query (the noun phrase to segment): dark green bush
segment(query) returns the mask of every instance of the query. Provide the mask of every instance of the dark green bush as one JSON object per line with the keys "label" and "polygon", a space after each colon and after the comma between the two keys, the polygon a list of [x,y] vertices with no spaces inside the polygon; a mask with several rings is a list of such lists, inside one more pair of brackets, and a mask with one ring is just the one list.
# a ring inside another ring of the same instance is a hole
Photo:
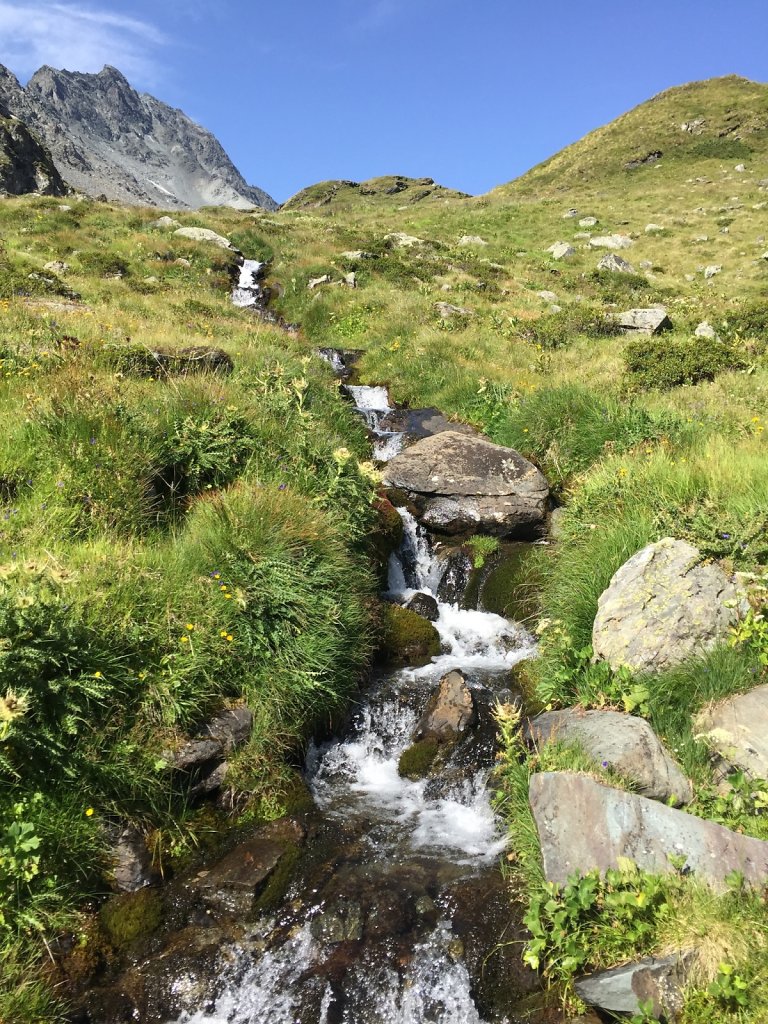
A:
{"label": "dark green bush", "polygon": [[573,338],[579,335],[589,335],[595,337],[611,336],[617,332],[614,320],[606,315],[602,307],[585,304],[572,304],[555,313],[545,315],[534,321],[523,321],[520,326],[521,332],[527,340],[549,350],[566,347]]}
{"label": "dark green bush", "polygon": [[629,343],[624,354],[625,368],[632,384],[641,389],[656,389],[665,390],[678,386],[714,379],[715,375],[724,370],[745,368],[744,359],[731,346],[716,339],[697,338],[692,339],[646,338]]}

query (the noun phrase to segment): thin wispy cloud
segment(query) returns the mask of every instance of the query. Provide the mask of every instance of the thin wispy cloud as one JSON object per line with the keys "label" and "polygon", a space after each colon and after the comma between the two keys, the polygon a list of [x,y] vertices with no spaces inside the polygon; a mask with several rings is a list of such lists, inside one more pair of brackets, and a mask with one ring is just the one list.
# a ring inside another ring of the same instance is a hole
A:
{"label": "thin wispy cloud", "polygon": [[46,2],[7,2],[0,0],[0,60],[23,78],[44,64],[66,69],[87,72],[99,71],[104,64],[115,65],[137,84],[149,85],[157,80],[157,62],[153,55],[165,41],[163,34],[153,25],[143,20],[110,12],[95,6],[78,3]]}
{"label": "thin wispy cloud", "polygon": [[397,0],[374,0],[360,16],[352,22],[351,26],[353,33],[372,33],[390,23],[401,12],[402,4]]}

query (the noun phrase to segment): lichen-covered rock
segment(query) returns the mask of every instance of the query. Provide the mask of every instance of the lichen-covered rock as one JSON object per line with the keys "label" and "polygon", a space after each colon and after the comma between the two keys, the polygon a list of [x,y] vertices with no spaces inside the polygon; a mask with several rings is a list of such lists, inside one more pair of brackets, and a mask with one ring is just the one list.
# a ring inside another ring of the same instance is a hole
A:
{"label": "lichen-covered rock", "polygon": [[757,687],[746,693],[731,697],[717,705],[703,710],[696,718],[695,729],[699,735],[719,756],[722,763],[730,768],[746,771],[752,778],[768,779],[768,683]]}
{"label": "lichen-covered rock", "polygon": [[173,234],[178,237],[187,239],[198,242],[207,242],[224,249],[234,252],[239,252],[229,239],[216,233],[213,230],[199,227],[182,227],[174,230]]}
{"label": "lichen-covered rock", "polygon": [[391,460],[386,466],[383,476],[385,485],[406,490],[418,509],[420,521],[429,528],[448,533],[460,533],[470,530],[506,535],[530,531],[541,526],[547,511],[549,492],[547,481],[536,467],[512,449],[496,445],[485,439],[450,430],[419,441]]}
{"label": "lichen-covered rock", "polygon": [[552,742],[576,743],[597,762],[612,767],[637,784],[637,792],[646,797],[678,805],[690,802],[693,794],[690,783],[648,724],[644,719],[612,711],[568,709],[543,713],[528,722],[525,730],[527,740],[537,746]]}
{"label": "lichen-covered rock", "polygon": [[761,889],[768,880],[768,842],[736,833],[712,821],[702,819],[647,798],[599,784],[587,776],[566,772],[536,773],[530,780],[529,798],[538,830],[545,876],[550,881],[564,885],[571,875],[620,868],[622,859],[630,859],[642,870],[663,875],[679,869],[674,864],[681,860],[685,869],[720,893],[728,889],[727,877],[735,871],[742,874],[747,885]]}
{"label": "lichen-covered rock", "polygon": [[624,665],[637,672],[659,672],[711,648],[726,638],[730,628],[737,619],[743,598],[739,589],[717,564],[704,562],[697,548],[684,541],[666,538],[645,547],[626,562],[616,573],[600,598],[593,630],[593,646],[596,659],[606,660],[614,670]]}

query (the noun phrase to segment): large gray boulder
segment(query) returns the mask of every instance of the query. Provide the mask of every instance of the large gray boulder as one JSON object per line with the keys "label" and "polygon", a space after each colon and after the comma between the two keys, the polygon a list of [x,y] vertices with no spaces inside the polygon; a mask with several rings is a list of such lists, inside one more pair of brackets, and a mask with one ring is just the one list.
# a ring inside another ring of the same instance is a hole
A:
{"label": "large gray boulder", "polygon": [[543,523],[548,507],[549,489],[546,479],[535,466],[512,449],[496,445],[486,439],[452,430],[419,441],[388,462],[382,475],[385,486],[403,489],[410,495],[419,512],[419,519],[425,526],[447,533],[458,533],[470,530],[487,532],[501,536],[529,532]]}
{"label": "large gray boulder", "polygon": [[606,660],[615,670],[624,665],[637,672],[659,672],[706,651],[725,639],[744,605],[741,591],[717,564],[704,562],[698,549],[685,541],[666,538],[645,547],[626,562],[616,573],[600,598],[593,630],[593,647],[596,660]]}
{"label": "large gray boulder", "polygon": [[672,323],[664,307],[652,307],[650,308],[637,308],[628,310],[620,314],[617,320],[618,326],[624,334],[632,334],[641,333],[651,335],[659,334],[672,328]]}
{"label": "large gray boulder", "polygon": [[747,693],[734,696],[713,707],[704,709],[696,718],[695,727],[697,734],[716,752],[723,763],[730,768],[745,770],[753,778],[768,779],[768,683],[757,687]]}
{"label": "large gray boulder", "polygon": [[564,885],[571,875],[620,868],[622,859],[634,861],[640,870],[666,875],[677,869],[670,857],[720,893],[727,890],[727,877],[735,871],[742,874],[747,885],[761,889],[768,880],[768,842],[736,833],[714,822],[702,819],[641,796],[604,786],[583,775],[565,772],[535,774],[530,781],[529,798],[538,830],[545,876],[548,881]]}
{"label": "large gray boulder", "polygon": [[646,797],[679,805],[689,803],[693,797],[691,785],[679,767],[644,719],[612,711],[570,709],[543,713],[531,720],[526,726],[526,739],[539,746],[551,742],[577,743],[595,761],[612,767],[637,784],[637,792]]}
{"label": "large gray boulder", "polygon": [[557,242],[548,248],[547,252],[551,254],[554,260],[558,260],[571,257],[576,254],[576,250],[573,246],[566,242]]}
{"label": "large gray boulder", "polygon": [[177,229],[172,233],[176,236],[198,242],[208,242],[221,248],[237,253],[240,251],[226,238],[209,229],[197,227],[182,227]]}

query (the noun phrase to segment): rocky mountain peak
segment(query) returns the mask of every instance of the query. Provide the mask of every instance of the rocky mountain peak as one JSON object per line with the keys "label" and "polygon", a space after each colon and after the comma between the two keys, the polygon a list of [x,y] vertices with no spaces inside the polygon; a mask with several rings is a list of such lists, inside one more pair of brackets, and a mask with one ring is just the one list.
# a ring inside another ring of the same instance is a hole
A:
{"label": "rocky mountain peak", "polygon": [[65,179],[81,191],[122,202],[171,208],[194,208],[206,205],[222,205],[245,209],[259,207],[274,209],[277,204],[265,192],[247,184],[215,137],[184,114],[149,95],[137,92],[119,70],[107,64],[96,74],[56,69],[46,65],[37,70],[24,89],[9,70],[0,66],[0,99],[15,116],[21,118],[49,148],[56,164]]}

